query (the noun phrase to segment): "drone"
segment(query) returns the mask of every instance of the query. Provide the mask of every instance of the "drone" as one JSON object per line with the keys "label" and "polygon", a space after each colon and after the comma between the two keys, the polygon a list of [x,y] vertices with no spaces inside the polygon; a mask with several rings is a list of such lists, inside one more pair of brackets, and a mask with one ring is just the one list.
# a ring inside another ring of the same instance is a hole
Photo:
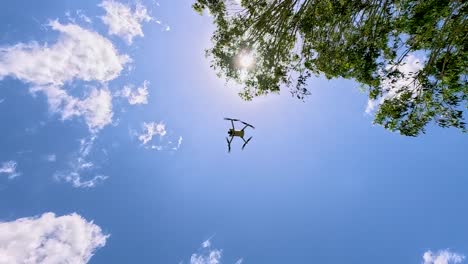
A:
{"label": "drone", "polygon": [[[227,136],[226,138],[228,145],[228,152],[230,152],[231,148],[231,142],[233,141],[234,137],[240,137],[244,142],[242,149],[243,151],[244,147],[249,143],[249,141],[253,138],[251,137],[246,140],[244,138],[245,133],[244,130],[248,127],[255,129],[255,127],[249,124],[238,119],[226,118],[223,119],[226,120],[230,121],[232,125],[232,129],[229,129],[228,134],[230,137],[230,141]],[[245,125],[241,130],[235,130],[234,122],[239,122]]]}

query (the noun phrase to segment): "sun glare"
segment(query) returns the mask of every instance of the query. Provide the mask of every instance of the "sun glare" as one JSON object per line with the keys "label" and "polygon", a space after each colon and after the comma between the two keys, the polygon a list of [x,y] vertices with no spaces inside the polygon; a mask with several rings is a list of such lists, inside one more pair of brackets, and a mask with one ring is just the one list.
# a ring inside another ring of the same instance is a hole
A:
{"label": "sun glare", "polygon": [[253,66],[255,60],[252,54],[250,53],[244,53],[240,55],[239,60],[239,64],[241,68],[247,69]]}

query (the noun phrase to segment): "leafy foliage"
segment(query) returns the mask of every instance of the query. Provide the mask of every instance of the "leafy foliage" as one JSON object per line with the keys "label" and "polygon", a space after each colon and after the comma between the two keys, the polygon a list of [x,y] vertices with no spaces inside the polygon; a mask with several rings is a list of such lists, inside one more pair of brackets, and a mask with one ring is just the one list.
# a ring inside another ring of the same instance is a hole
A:
{"label": "leafy foliage", "polygon": [[[257,96],[279,91],[281,87],[289,87],[293,95],[302,100],[308,95],[307,80],[313,75],[317,76],[322,74],[328,78],[340,78],[353,79],[358,82],[368,91],[371,104],[378,106],[374,122],[392,131],[399,131],[402,135],[415,136],[424,132],[427,124],[432,121],[443,127],[456,127],[466,132],[463,114],[467,109],[468,93],[467,79],[468,47],[468,2],[455,0],[255,0],[197,0],[192,7],[201,14],[206,9],[213,17],[216,29],[212,36],[213,46],[207,52],[213,68],[217,70],[219,75],[243,84],[242,98],[249,100]],[[239,55],[250,52],[255,58],[255,65],[248,70],[239,65]]]}

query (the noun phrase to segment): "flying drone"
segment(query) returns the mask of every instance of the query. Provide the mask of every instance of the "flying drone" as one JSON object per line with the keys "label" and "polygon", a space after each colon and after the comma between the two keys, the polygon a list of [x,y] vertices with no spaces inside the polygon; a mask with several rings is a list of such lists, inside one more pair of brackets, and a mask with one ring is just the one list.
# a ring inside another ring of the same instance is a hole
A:
{"label": "flying drone", "polygon": [[[246,140],[244,138],[245,133],[245,129],[248,127],[255,129],[255,127],[247,123],[237,119],[228,118],[224,118],[224,120],[227,120],[231,122],[232,128],[233,129],[229,129],[228,134],[230,137],[230,139],[229,140],[227,136],[226,138],[228,145],[228,152],[230,152],[231,148],[231,142],[233,141],[234,137],[240,137],[244,142],[242,149],[243,151],[244,147],[249,143],[249,141],[253,138],[251,137]],[[245,125],[241,130],[236,130],[235,127],[234,122],[239,122]]]}

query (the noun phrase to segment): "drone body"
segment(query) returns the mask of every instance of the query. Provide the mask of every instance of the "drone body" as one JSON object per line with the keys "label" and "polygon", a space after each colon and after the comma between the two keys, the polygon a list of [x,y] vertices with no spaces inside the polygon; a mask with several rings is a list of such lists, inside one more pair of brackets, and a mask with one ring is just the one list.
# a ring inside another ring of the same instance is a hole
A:
{"label": "drone body", "polygon": [[[226,120],[232,121],[231,122],[232,127],[233,128],[229,129],[228,134],[230,136],[230,140],[229,138],[226,138],[228,145],[228,152],[230,152],[231,148],[231,142],[233,141],[234,137],[238,137],[242,139],[244,142],[242,149],[243,151],[244,147],[249,143],[249,141],[253,138],[251,137],[246,140],[244,138],[245,133],[245,129],[248,127],[255,129],[253,126],[245,122],[238,120],[239,119],[223,118]],[[240,122],[245,125],[241,130],[236,130],[234,124],[234,122]]]}

